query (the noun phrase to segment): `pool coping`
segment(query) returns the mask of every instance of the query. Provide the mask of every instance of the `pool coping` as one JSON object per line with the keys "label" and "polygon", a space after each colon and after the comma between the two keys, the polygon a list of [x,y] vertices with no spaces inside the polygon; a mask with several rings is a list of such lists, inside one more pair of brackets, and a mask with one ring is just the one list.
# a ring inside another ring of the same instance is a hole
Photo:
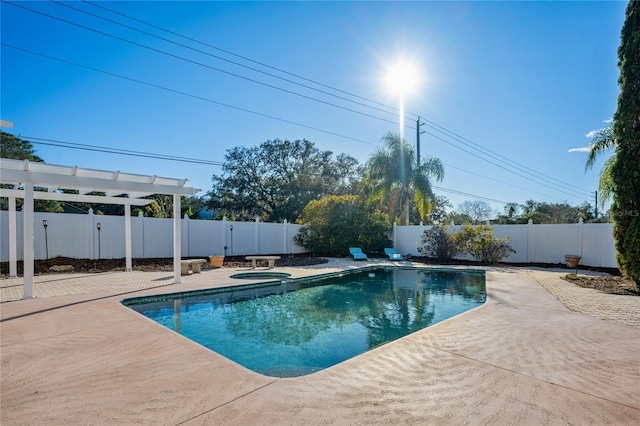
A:
{"label": "pool coping", "polygon": [[[280,278],[276,278],[256,277],[252,283],[230,283],[226,286],[158,294],[151,296],[138,296],[120,300],[121,305],[128,306],[136,304],[152,303],[160,299],[171,300],[183,297],[196,297],[228,291],[235,290],[247,290],[272,286],[279,285],[283,283],[300,284],[345,276],[353,274],[385,268],[425,270],[437,272],[444,271],[450,271],[481,274],[485,277],[485,286],[486,284],[486,272],[482,269],[462,268],[428,267],[401,265],[370,265],[364,267],[340,271],[297,277],[293,277],[289,274]],[[234,275],[238,274],[232,274],[227,277],[235,279]]]}

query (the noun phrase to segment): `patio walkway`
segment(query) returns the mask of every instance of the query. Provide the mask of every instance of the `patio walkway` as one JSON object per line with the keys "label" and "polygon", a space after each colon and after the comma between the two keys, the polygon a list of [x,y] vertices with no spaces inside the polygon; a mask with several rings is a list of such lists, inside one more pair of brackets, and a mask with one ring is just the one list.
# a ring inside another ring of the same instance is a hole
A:
{"label": "patio walkway", "polygon": [[[0,423],[9,425],[60,424],[163,424],[170,425],[233,424],[524,424],[640,424],[640,297],[607,295],[568,284],[559,278],[564,272],[511,268],[488,268],[487,273],[488,300],[485,305],[317,373],[297,378],[279,379],[256,374],[156,324],[117,303],[121,298],[236,284],[226,276],[236,270],[222,269],[185,277],[182,284],[172,285],[172,273],[124,272],[94,275],[52,275],[36,277],[35,299],[1,303],[1,354]],[[361,267],[361,263],[341,259],[313,267],[276,269],[297,276]],[[0,280],[2,301],[20,298],[20,280]]]}

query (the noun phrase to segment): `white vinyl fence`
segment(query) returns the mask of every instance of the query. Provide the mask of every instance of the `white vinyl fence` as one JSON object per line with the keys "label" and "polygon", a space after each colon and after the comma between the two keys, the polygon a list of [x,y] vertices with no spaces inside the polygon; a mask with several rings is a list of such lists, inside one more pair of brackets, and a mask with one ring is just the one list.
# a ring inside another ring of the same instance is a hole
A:
{"label": "white vinyl fence", "polygon": [[[510,236],[512,248],[517,251],[506,258],[504,262],[521,263],[563,263],[566,254],[582,256],[580,265],[616,268],[616,253],[613,236],[613,223],[583,223],[575,224],[548,224],[492,225],[494,235],[501,237]],[[34,234],[35,259],[45,259],[47,255],[51,258],[59,256],[88,259],[125,257],[125,218],[120,216],[64,214],[60,213],[35,213]],[[293,254],[305,253],[305,249],[295,244],[292,240],[302,225],[283,223],[209,221],[182,219],[181,242],[182,257],[205,257],[210,255]],[[131,218],[132,258],[169,258],[173,256],[173,219],[146,218],[140,216]],[[402,254],[421,255],[417,250],[423,231],[431,226],[395,226],[391,237],[397,250]],[[0,261],[9,262],[8,211],[0,211]],[[23,260],[23,226],[22,213],[17,211],[17,260]],[[43,220],[47,220],[46,239]],[[99,222],[101,226],[99,233],[96,226]]]}
{"label": "white vinyl fence", "polygon": [[[511,245],[516,252],[505,258],[503,262],[520,263],[564,263],[564,255],[577,255],[582,257],[580,265],[587,266],[616,268],[616,254],[612,223],[585,223],[570,224],[536,224],[508,225],[491,225],[494,235],[498,237],[510,237]],[[401,254],[421,255],[417,250],[423,231],[432,227],[419,225],[420,226],[394,226],[393,240],[396,248]]]}
{"label": "white vinyl fence", "polygon": [[[59,256],[84,259],[113,258],[125,258],[125,217],[87,214],[36,213],[34,224],[34,259],[42,259],[51,258]],[[302,225],[283,223],[275,223],[191,220],[186,218],[182,220],[181,241],[182,257],[205,257],[211,255],[293,254],[304,253],[304,249],[296,245],[292,240]],[[131,218],[132,258],[173,258],[173,219],[146,218],[140,216]],[[9,262],[8,211],[0,211],[0,261]],[[17,260],[23,260],[23,212],[16,212]],[[43,220],[47,221],[46,234]]]}

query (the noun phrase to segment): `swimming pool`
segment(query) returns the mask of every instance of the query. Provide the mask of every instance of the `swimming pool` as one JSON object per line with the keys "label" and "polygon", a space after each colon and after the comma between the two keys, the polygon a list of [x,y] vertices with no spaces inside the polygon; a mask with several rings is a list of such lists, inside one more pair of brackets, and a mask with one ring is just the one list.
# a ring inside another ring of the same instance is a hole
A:
{"label": "swimming pool", "polygon": [[279,377],[296,377],[321,370],[478,306],[486,301],[485,271],[469,270],[438,270],[419,268],[386,267],[376,269],[366,268],[353,273],[343,273],[321,279],[293,279],[152,297],[122,300],[124,305],[208,348],[252,370],[265,375]]}

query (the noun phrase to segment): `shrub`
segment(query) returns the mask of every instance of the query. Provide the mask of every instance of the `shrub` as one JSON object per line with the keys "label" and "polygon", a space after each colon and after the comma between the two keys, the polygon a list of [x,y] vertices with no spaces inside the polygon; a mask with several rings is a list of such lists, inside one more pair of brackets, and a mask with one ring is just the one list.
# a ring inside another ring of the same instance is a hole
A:
{"label": "shrub", "polygon": [[341,196],[331,195],[318,200],[311,201],[305,207],[297,222],[305,225],[294,237],[294,242],[303,247],[313,254],[325,256],[347,256],[349,247],[360,247],[366,252],[382,252],[385,247],[391,247],[391,242],[388,236],[391,224],[387,215],[376,210],[374,206],[368,203],[361,197],[353,195],[345,195]]}
{"label": "shrub", "polygon": [[459,253],[459,251],[453,238],[446,225],[435,225],[431,228],[424,231],[421,238],[419,251],[420,251],[429,257],[436,258],[440,261],[448,261],[450,260]]}
{"label": "shrub", "polygon": [[509,237],[500,238],[492,236],[492,227],[483,225],[473,227],[469,225],[465,225],[463,229],[453,234],[452,238],[457,248],[462,252],[468,253],[481,263],[486,264],[496,264],[516,251],[511,248]]}

